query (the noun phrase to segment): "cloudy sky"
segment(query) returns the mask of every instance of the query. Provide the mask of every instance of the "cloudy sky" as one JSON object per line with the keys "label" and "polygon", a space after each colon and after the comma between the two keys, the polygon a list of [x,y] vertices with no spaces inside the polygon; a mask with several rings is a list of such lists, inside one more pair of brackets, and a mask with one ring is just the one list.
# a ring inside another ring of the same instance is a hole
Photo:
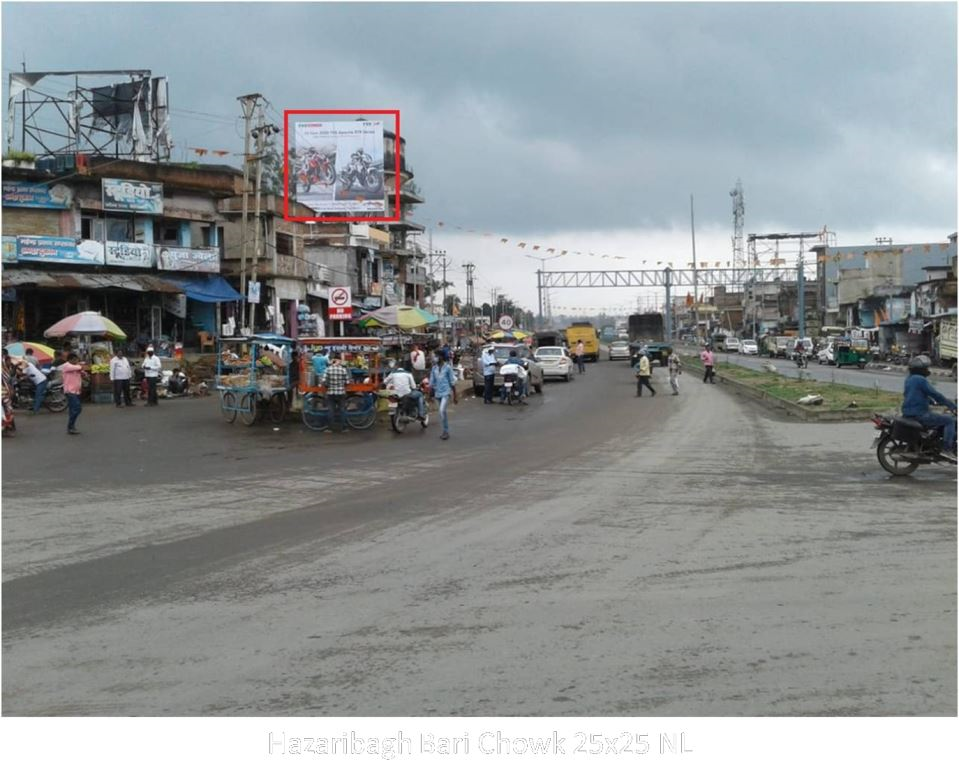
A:
{"label": "cloudy sky", "polygon": [[[409,161],[427,202],[414,218],[431,226],[434,247],[446,249],[458,280],[462,262],[475,261],[478,297],[498,287],[522,303],[535,308],[535,263],[517,241],[574,252],[550,263],[556,269],[651,267],[658,261],[683,268],[690,259],[690,194],[694,195],[698,257],[707,262],[730,260],[733,222],[730,191],[739,177],[745,189],[746,233],[831,230],[841,244],[869,243],[881,236],[900,242],[942,241],[956,229],[956,4],[952,3],[762,4],[758,3],[294,4],[44,4],[2,3],[4,90],[10,70],[51,70],[147,68],[169,77],[177,159],[195,159],[188,146],[241,151],[236,96],[258,90],[271,101],[277,123],[283,109],[400,108]],[[638,290],[557,290],[551,299],[556,307],[634,306]]]}

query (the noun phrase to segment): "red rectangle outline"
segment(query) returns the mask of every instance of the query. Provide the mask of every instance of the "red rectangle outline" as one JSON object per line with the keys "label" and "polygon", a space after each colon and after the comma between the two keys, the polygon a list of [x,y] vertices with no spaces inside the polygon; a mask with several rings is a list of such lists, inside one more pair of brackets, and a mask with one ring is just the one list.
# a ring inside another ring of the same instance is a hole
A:
{"label": "red rectangle outline", "polygon": [[[283,216],[284,220],[292,222],[317,223],[341,222],[356,223],[380,223],[399,222],[403,219],[400,207],[400,157],[401,153],[400,110],[284,110],[284,175]],[[395,119],[394,173],[395,185],[394,217],[366,217],[360,218],[341,216],[313,217],[300,217],[290,216],[289,201],[289,115],[353,115],[361,116],[369,114],[393,115]]]}

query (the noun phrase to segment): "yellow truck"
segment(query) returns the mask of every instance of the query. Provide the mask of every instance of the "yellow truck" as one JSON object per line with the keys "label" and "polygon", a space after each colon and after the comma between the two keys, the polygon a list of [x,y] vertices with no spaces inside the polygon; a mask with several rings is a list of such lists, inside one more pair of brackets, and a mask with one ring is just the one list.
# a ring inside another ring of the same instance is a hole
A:
{"label": "yellow truck", "polygon": [[581,322],[579,323],[573,323],[566,329],[565,334],[568,347],[573,354],[575,354],[577,345],[582,340],[584,347],[583,355],[585,360],[596,362],[599,359],[600,347],[599,337],[595,328],[589,322]]}

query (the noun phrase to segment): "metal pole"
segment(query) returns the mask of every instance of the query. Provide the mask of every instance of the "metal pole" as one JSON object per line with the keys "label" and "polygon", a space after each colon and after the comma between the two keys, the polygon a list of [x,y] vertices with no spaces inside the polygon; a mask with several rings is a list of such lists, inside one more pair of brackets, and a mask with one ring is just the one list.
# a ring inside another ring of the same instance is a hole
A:
{"label": "metal pole", "polygon": [[693,307],[694,327],[697,338],[699,337],[699,323],[698,304],[699,300],[698,291],[698,275],[696,257],[693,195],[691,193],[690,198],[691,232],[692,240],[693,275],[694,289],[694,303]]}
{"label": "metal pole", "polygon": [[665,320],[665,326],[666,342],[671,341],[672,337],[672,316],[671,285],[670,276],[671,278],[671,270],[668,266],[664,271],[664,280],[666,295]]}
{"label": "metal pole", "polygon": [[538,304],[538,327],[541,331],[544,325],[543,322],[543,298],[542,294],[543,290],[542,279],[542,269],[537,271],[537,282]]}

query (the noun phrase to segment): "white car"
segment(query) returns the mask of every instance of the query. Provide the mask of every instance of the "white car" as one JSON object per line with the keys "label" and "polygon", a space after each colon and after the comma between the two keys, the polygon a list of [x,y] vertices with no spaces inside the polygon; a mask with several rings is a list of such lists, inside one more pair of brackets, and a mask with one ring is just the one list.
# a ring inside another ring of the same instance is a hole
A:
{"label": "white car", "polygon": [[727,352],[737,352],[737,353],[741,351],[740,342],[739,338],[731,337],[727,337],[724,341],[724,347]]}
{"label": "white car", "polygon": [[742,339],[740,345],[740,353],[746,355],[758,355],[758,346],[755,340],[751,339]]}
{"label": "white car", "polygon": [[549,378],[561,378],[567,381],[571,381],[574,375],[575,365],[567,350],[563,347],[555,346],[545,346],[535,349],[534,359],[541,365],[544,379]]}
{"label": "white car", "polygon": [[820,349],[816,354],[819,364],[828,365],[835,365],[834,348],[832,344],[828,344],[828,345]]}
{"label": "white car", "polygon": [[630,360],[630,350],[628,341],[617,340],[609,344],[608,353],[609,360],[619,359],[624,360]]}

